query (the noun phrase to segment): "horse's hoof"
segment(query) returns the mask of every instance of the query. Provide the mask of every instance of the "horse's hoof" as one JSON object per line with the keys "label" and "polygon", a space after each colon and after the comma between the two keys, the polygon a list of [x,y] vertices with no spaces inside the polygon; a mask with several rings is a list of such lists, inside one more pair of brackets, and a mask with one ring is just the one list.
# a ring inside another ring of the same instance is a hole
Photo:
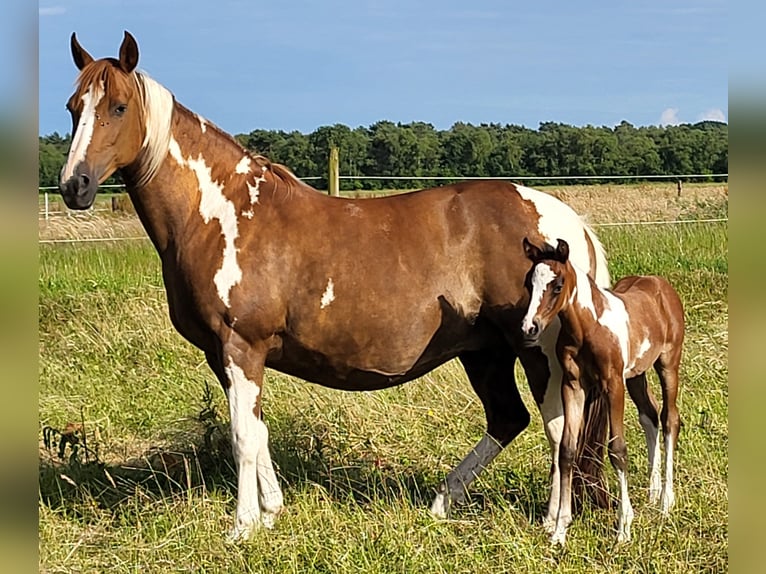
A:
{"label": "horse's hoof", "polygon": [[430,508],[430,512],[433,517],[440,519],[446,519],[449,513],[450,505],[450,501],[449,497],[446,493],[438,492]]}

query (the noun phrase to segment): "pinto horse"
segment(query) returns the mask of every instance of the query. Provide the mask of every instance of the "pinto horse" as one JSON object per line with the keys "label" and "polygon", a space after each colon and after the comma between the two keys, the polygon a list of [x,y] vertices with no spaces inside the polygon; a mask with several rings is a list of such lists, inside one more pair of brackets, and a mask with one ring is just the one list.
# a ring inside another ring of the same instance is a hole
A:
{"label": "pinto horse", "polygon": [[560,381],[560,369],[550,339],[531,349],[522,346],[519,327],[527,299],[523,280],[529,266],[520,244],[527,235],[541,241],[563,236],[571,243],[574,259],[604,286],[609,280],[604,253],[597,237],[569,207],[549,195],[501,181],[464,183],[383,198],[357,200],[327,196],[301,182],[287,168],[248,152],[232,137],[177,102],[171,92],[136,68],[139,54],[135,39],[126,31],[117,58],[94,59],[71,34],[71,52],[80,75],[67,106],[73,119],[73,139],[59,187],[69,209],[86,209],[92,205],[98,185],[119,169],[137,213],[160,257],[171,321],[180,334],[203,351],[229,402],[233,450],[238,476],[237,516],[229,539],[245,539],[259,523],[270,527],[283,507],[283,496],[270,458],[267,428],[261,418],[263,373],[266,366],[338,390],[375,390],[408,382],[457,356],[485,410],[488,431],[439,488],[431,510],[437,517],[446,515],[451,503],[462,500],[468,485],[530,422],[514,379],[515,359],[521,360],[553,451],[548,523],[558,505],[557,455],[562,416],[560,392],[546,392],[549,380]]}
{"label": "pinto horse", "polygon": [[665,279],[657,276],[629,276],[618,281],[612,290],[602,289],[570,259],[568,242],[559,238],[556,249],[549,245],[535,245],[525,238],[523,244],[526,255],[534,263],[526,281],[530,294],[530,305],[521,325],[526,340],[533,344],[557,315],[561,323],[556,349],[564,371],[562,390],[564,425],[559,457],[560,475],[560,504],[552,537],[552,543],[564,544],[567,529],[571,521],[571,491],[572,465],[583,417],[584,392],[588,385],[594,385],[606,394],[609,407],[609,456],[618,476],[620,495],[618,542],[629,540],[633,511],[627,491],[627,450],[623,428],[625,385],[638,409],[640,422],[645,432],[650,472],[649,498],[654,504],[660,497],[659,439],[657,404],[647,384],[646,372],[653,365],[660,381],[663,399],[661,416],[665,447],[665,480],[661,490],[662,512],[667,514],[674,503],[673,478],[673,460],[680,424],[677,406],[678,378],[684,335],[684,313],[680,297]]}

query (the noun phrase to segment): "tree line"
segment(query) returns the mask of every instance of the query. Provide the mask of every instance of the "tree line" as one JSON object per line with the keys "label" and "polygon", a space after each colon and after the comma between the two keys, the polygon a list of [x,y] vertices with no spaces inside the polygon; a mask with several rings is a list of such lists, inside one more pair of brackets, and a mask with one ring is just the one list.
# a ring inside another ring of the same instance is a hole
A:
{"label": "tree line", "polygon": [[[603,176],[603,182],[615,175],[634,176],[636,182],[649,175],[709,174],[728,174],[728,124],[711,121],[662,127],[654,126],[636,127],[625,121],[614,127],[573,126],[554,122],[541,123],[537,130],[515,125],[456,123],[448,130],[438,130],[431,124],[422,122],[402,123],[380,121],[368,127],[350,128],[341,124],[320,127],[309,134],[291,131],[257,129],[234,137],[246,148],[287,166],[300,177],[321,176],[324,180],[311,183],[320,188],[325,187],[329,150],[333,145],[340,149],[340,174],[354,176],[387,176],[386,180],[341,180],[341,189],[423,188],[431,183],[426,179],[419,181],[396,180],[396,176],[417,177],[435,176],[459,179],[467,177],[538,177],[542,180],[547,176]],[[55,133],[40,137],[39,174],[40,186],[56,186],[67,153],[71,137]]]}

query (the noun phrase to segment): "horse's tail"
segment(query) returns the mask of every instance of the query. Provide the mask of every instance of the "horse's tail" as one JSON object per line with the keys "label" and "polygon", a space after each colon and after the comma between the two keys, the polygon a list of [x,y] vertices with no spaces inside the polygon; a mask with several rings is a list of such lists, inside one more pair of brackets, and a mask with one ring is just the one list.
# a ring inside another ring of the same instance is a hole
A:
{"label": "horse's tail", "polygon": [[602,508],[607,508],[610,503],[610,497],[604,474],[604,460],[607,441],[608,419],[609,408],[606,395],[601,389],[594,385],[587,392],[585,402],[585,415],[584,422],[579,439],[575,460],[574,489],[578,499],[583,501],[586,495],[594,504]]}

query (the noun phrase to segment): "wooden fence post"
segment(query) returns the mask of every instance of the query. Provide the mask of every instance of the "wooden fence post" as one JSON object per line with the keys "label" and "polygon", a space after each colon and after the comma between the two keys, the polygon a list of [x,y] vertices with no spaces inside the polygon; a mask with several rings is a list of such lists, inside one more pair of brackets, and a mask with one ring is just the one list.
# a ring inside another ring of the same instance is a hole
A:
{"label": "wooden fence post", "polygon": [[339,151],[337,146],[332,146],[330,149],[328,165],[328,194],[332,196],[339,196]]}
{"label": "wooden fence post", "polygon": [[680,197],[681,197],[682,191],[682,182],[679,178],[679,180],[677,180],[677,196]]}

